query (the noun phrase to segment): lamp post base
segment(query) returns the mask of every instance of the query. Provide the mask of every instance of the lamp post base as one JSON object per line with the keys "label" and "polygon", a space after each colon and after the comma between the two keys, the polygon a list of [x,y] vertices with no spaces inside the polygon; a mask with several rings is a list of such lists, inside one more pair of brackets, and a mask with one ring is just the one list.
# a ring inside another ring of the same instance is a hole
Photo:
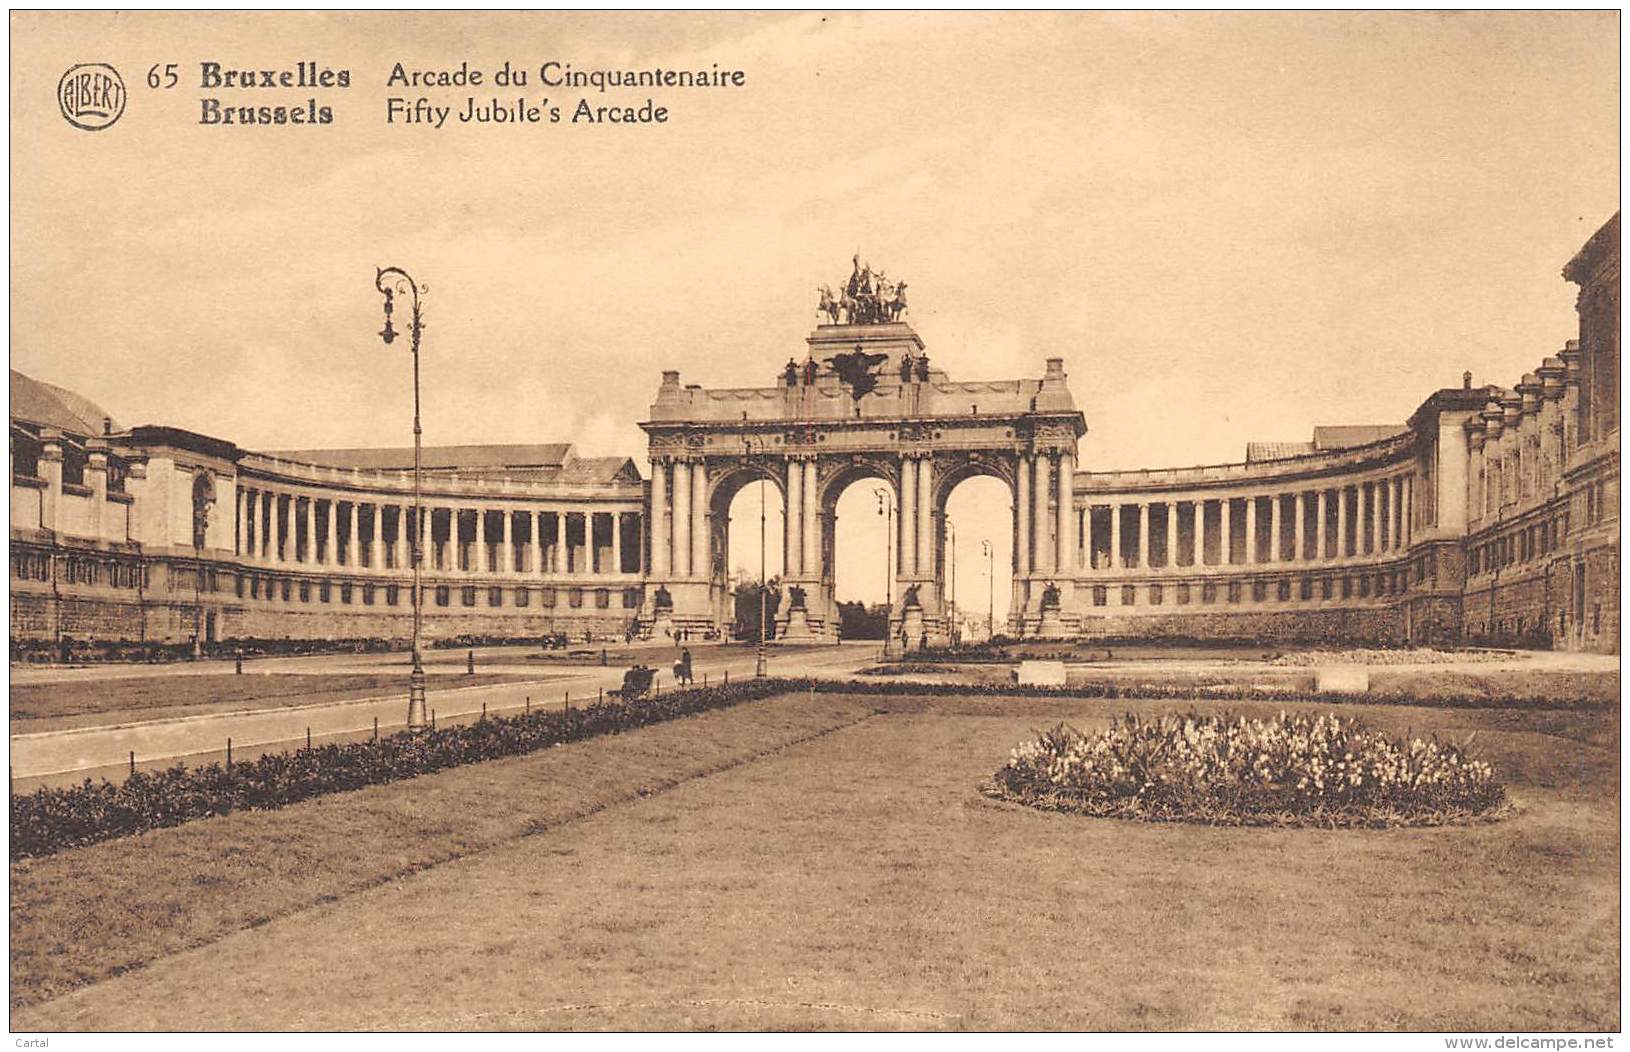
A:
{"label": "lamp post base", "polygon": [[755,678],[763,678],[766,676],[766,663],[763,639],[761,637],[757,649],[755,665]]}
{"label": "lamp post base", "polygon": [[426,701],[426,680],[419,651],[415,650],[413,654],[412,667],[409,680],[409,696],[407,720],[407,730],[414,732],[425,730],[428,725]]}

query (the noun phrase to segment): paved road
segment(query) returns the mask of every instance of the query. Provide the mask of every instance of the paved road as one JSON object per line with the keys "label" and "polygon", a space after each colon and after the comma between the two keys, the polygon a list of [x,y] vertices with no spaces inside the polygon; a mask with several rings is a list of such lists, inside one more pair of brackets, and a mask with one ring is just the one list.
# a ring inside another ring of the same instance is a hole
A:
{"label": "paved road", "polygon": [[[381,735],[401,728],[406,720],[405,690],[384,696],[339,702],[129,722],[123,724],[15,734],[11,738],[12,788],[22,792],[44,784],[69,784],[90,776],[115,779],[128,770],[132,751],[140,768],[168,766],[178,759],[201,763],[223,755],[230,737],[235,758],[246,759],[304,742],[308,729],[314,742],[351,740],[372,735],[376,718]],[[467,720],[486,712],[518,711],[530,706],[561,706],[568,697],[581,704],[620,686],[624,667],[510,664],[478,659],[481,672],[529,672],[539,679],[464,688],[433,684],[428,703],[439,723]],[[878,643],[854,643],[828,647],[782,651],[772,647],[767,655],[771,675],[843,678],[876,660]],[[752,677],[756,654],[748,648],[693,647],[693,665],[698,683]],[[354,659],[317,658],[279,659],[282,672],[299,671],[286,666],[298,663],[310,672],[380,671],[393,657],[364,655]],[[56,670],[58,678],[86,672],[89,678],[106,678],[107,668]],[[658,682],[666,689],[672,686],[671,670],[660,666]],[[207,674],[192,665],[175,671],[188,675]],[[227,662],[213,674],[231,675],[231,663]]]}

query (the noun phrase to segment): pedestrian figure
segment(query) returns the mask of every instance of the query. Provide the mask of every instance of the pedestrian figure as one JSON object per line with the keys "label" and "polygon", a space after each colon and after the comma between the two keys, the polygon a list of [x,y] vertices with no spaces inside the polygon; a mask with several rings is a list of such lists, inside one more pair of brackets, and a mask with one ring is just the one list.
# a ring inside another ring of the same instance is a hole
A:
{"label": "pedestrian figure", "polygon": [[473,675],[475,671],[475,659],[473,649],[470,649],[467,654],[467,664],[466,675]]}

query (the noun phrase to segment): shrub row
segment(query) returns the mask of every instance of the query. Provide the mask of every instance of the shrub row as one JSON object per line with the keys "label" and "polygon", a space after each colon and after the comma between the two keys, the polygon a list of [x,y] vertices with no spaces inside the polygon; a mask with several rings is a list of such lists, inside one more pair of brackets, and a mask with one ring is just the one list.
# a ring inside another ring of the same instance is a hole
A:
{"label": "shrub row", "polygon": [[415,733],[402,733],[364,742],[324,745],[226,765],[218,762],[190,768],[183,764],[155,772],[135,772],[121,784],[86,781],[74,787],[41,789],[11,797],[11,859],[18,860],[235,811],[272,809],[325,794],[361,788],[480,761],[524,754],[557,744],[621,732],[709,710],[725,708],[788,691],[800,683],[783,679],[744,680],[725,686],[677,691],[634,701],[610,700],[577,707],[485,718],[478,722]]}
{"label": "shrub row", "polygon": [[1085,699],[1162,699],[1282,702],[1289,700],[1315,701],[1322,704],[1398,705],[1433,708],[1498,708],[1596,710],[1612,708],[1616,703],[1582,694],[1566,697],[1541,697],[1489,696],[1471,693],[1424,696],[1389,691],[1316,693],[1296,686],[1268,687],[1231,683],[1210,684],[1176,681],[1130,681],[1098,680],[1062,687],[1022,686],[1006,683],[925,683],[884,679],[815,682],[814,691],[905,697],[946,696],[1047,698],[1064,700]]}
{"label": "shrub row", "polygon": [[1144,720],[1130,713],[1097,734],[1085,735],[1063,724],[1017,747],[985,791],[990,795],[1046,809],[1107,817],[1229,825],[1391,826],[1440,824],[1494,815],[1505,809],[1506,795],[1489,764],[1469,757],[1462,746],[1436,739],[1395,740],[1335,714],[1285,713],[1266,719],[1189,713]]}

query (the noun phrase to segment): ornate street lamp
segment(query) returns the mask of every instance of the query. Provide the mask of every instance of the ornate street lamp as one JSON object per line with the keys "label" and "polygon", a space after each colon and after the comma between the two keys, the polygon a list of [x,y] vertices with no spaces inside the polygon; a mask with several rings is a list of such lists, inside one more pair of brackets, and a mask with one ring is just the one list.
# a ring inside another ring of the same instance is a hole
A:
{"label": "ornate street lamp", "polygon": [[411,321],[409,331],[413,364],[414,499],[411,534],[412,600],[412,644],[407,726],[410,731],[423,730],[427,725],[425,682],[421,644],[422,608],[421,569],[421,536],[423,529],[421,419],[420,410],[419,353],[423,325],[419,299],[421,289],[400,267],[377,268],[376,287],[384,298],[385,324],[379,335],[387,346],[392,344],[397,334],[392,325],[394,296],[404,293],[411,295]]}
{"label": "ornate street lamp", "polygon": [[945,521],[947,536],[946,544],[948,555],[946,560],[948,573],[948,604],[950,619],[949,637],[953,647],[957,646],[955,539],[954,523],[947,514]]}
{"label": "ornate street lamp", "polygon": [[878,501],[878,515],[885,517],[884,555],[885,597],[884,651],[886,655],[891,641],[889,625],[892,615],[892,564],[893,507],[892,492],[884,487],[874,487],[874,493]]}
{"label": "ornate street lamp", "polygon": [[[766,676],[765,640],[767,633],[767,564],[766,529],[767,513],[766,504],[767,496],[765,491],[769,483],[767,479],[761,478],[759,482],[761,499],[760,520],[761,561],[759,590],[760,596],[760,620],[758,628],[755,667],[755,677],[762,678]],[[753,453],[753,437],[744,435],[743,440],[749,461]]]}
{"label": "ornate street lamp", "polygon": [[994,557],[992,543],[987,539],[982,541],[983,551],[988,561],[988,567],[987,571],[989,591],[987,619],[987,640],[993,640],[995,635],[994,628]]}

